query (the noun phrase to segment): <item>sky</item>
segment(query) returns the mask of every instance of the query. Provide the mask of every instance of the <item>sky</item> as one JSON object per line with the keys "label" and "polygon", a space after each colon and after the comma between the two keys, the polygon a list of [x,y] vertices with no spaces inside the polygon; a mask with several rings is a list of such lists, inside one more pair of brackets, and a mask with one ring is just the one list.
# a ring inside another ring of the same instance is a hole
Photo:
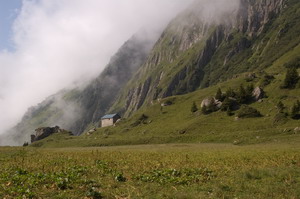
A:
{"label": "sky", "polygon": [[11,28],[16,17],[17,17],[22,5],[22,0],[0,0],[0,51],[5,50],[5,49],[10,51],[14,49],[13,44],[11,37],[12,33],[12,29]]}
{"label": "sky", "polygon": [[175,15],[186,7],[193,0],[66,0],[0,0],[0,121],[0,135],[20,121],[28,108],[41,102],[47,97],[64,88],[69,87],[88,80],[98,75],[109,61],[110,57],[116,52],[121,45],[135,33],[143,28],[155,30],[159,30],[167,24]]}

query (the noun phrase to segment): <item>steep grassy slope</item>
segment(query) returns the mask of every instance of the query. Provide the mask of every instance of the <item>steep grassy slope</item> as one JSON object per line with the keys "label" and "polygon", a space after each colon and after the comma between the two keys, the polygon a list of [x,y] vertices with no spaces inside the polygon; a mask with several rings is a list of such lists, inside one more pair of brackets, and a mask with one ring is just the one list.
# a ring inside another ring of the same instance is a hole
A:
{"label": "steep grassy slope", "polygon": [[[286,108],[284,112],[290,113],[292,105],[298,100],[300,100],[300,88],[289,90],[280,88],[283,82],[286,69],[282,66],[291,60],[296,55],[300,53],[300,44],[280,58],[267,70],[268,75],[275,77],[269,85],[263,86],[267,96],[262,102],[257,102],[250,105],[258,110],[262,113],[263,117],[242,119],[236,120],[235,116],[229,116],[224,112],[219,111],[206,115],[202,114],[200,110],[195,113],[191,113],[191,107],[194,101],[200,109],[201,101],[210,96],[214,96],[220,87],[224,92],[230,87],[237,90],[240,84],[246,85],[251,84],[257,86],[264,85],[263,82],[266,72],[257,72],[255,78],[249,82],[249,73],[241,74],[237,77],[214,86],[205,89],[201,89],[188,94],[171,97],[161,100],[155,100],[152,105],[142,108],[136,112],[130,117],[124,119],[114,127],[101,128],[90,135],[84,134],[78,137],[72,137],[61,135],[57,135],[36,143],[32,146],[55,147],[98,146],[119,145],[165,143],[197,143],[201,142],[210,143],[223,143],[246,144],[273,142],[286,143],[284,142],[296,143],[300,143],[300,134],[295,134],[294,129],[300,125],[299,120],[295,120],[288,117],[278,121],[275,118],[278,113],[277,105],[279,101],[282,101]],[[161,107],[161,103],[171,101],[173,105],[165,107]],[[141,115],[145,115],[142,119]]]}
{"label": "steep grassy slope", "polygon": [[127,116],[142,107],[151,104],[153,100],[170,96],[188,93],[199,88],[205,88],[231,78],[237,74],[249,71],[259,71],[271,66],[274,61],[298,45],[300,41],[299,31],[300,23],[300,2],[295,0],[255,1],[243,0],[237,10],[228,10],[221,14],[223,18],[216,22],[207,21],[201,17],[201,7],[194,5],[193,9],[188,10],[174,19],[166,29],[152,51],[146,63],[128,84],[111,110],[122,112]]}
{"label": "steep grassy slope", "polygon": [[132,76],[135,71],[140,67],[145,60],[155,40],[153,35],[149,35],[144,32],[141,33],[137,34],[127,41],[111,59],[110,62],[101,74],[84,88],[69,90],[65,89],[52,96],[48,97],[46,100],[35,107],[30,108],[24,116],[21,122],[8,132],[7,135],[2,138],[4,141],[7,137],[11,137],[18,145],[22,144],[30,139],[30,134],[32,134],[37,127],[54,126],[58,125],[62,128],[70,130],[75,134],[80,134],[87,128],[89,124],[97,123],[103,115],[115,100],[118,93]]}

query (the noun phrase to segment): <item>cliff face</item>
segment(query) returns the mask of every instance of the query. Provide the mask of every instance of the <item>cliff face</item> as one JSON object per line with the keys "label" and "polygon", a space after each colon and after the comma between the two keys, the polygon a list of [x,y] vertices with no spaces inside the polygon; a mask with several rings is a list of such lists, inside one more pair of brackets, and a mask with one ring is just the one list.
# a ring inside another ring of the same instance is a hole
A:
{"label": "cliff face", "polygon": [[[195,3],[192,7],[172,21],[163,33],[151,52],[146,62],[122,92],[117,101],[110,110],[122,111],[126,117],[144,105],[149,105],[154,100],[174,95],[183,94],[190,92],[202,87],[207,87],[218,82],[231,78],[235,74],[268,66],[272,61],[272,57],[279,57],[284,51],[274,52],[274,48],[282,43],[277,34],[281,27],[283,18],[288,16],[295,4],[300,4],[296,1],[280,0],[241,0],[239,4],[234,8],[225,10],[218,14],[219,18],[212,20],[208,20],[202,17],[203,8]],[[289,27],[289,32],[293,30],[297,32],[296,27]],[[291,48],[296,42],[293,44],[288,44]]]}
{"label": "cliff face", "polygon": [[284,0],[241,0],[241,2],[238,13],[237,14],[237,26],[240,32],[245,33],[251,37],[258,35],[264,30],[266,24],[268,24],[272,19],[278,15],[283,8],[285,4],[286,1]]}
{"label": "cliff face", "polygon": [[82,132],[86,129],[88,124],[93,123],[99,122],[100,118],[107,112],[109,107],[113,104],[117,96],[120,91],[129,80],[139,67],[144,63],[147,56],[150,50],[153,46],[153,41],[139,36],[135,36],[124,44],[114,57],[113,57],[108,65],[98,78],[97,78],[81,92],[77,103],[78,103],[81,108],[81,118],[76,121],[72,127],[71,130],[75,131],[77,134]]}

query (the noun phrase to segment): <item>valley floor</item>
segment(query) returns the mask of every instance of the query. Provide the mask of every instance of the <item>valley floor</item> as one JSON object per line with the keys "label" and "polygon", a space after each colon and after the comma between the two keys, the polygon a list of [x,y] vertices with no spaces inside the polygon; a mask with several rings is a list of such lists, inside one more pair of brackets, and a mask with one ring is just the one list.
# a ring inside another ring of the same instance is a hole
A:
{"label": "valley floor", "polygon": [[127,146],[92,148],[72,148],[62,149],[56,148],[48,149],[4,147],[0,148],[0,198],[121,198],[260,198],[300,198],[300,144],[283,144],[269,143],[256,145],[238,146],[230,144],[176,144]]}

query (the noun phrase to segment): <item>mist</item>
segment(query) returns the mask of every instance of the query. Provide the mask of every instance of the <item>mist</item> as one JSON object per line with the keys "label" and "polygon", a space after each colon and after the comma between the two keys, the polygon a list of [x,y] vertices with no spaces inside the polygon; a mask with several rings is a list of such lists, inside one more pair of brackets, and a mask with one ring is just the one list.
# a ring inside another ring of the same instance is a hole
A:
{"label": "mist", "polygon": [[15,125],[30,106],[36,105],[50,95],[63,88],[75,86],[96,77],[103,69],[111,57],[124,42],[141,29],[152,30],[154,34],[161,30],[174,16],[188,5],[189,1],[173,0],[116,0],[112,1],[108,0],[23,0],[23,4],[13,26],[13,33],[11,37],[15,50],[11,52],[5,50],[0,53],[0,109],[2,113],[0,117],[0,134]]}
{"label": "mist", "polygon": [[[193,9],[199,14],[200,19],[210,23],[219,23],[231,18],[237,9],[241,0],[184,0],[116,0],[112,1],[106,0],[23,0],[23,4],[14,23],[11,37],[15,51],[4,50],[0,52],[0,109],[2,113],[0,117],[0,135],[6,132],[18,123],[28,108],[36,105],[44,100],[49,96],[65,88],[81,87],[100,74],[111,58],[125,41],[138,32],[144,32],[147,36],[155,38],[159,36],[171,19],[184,10]],[[79,113],[75,106],[68,107],[60,101],[58,107],[66,107],[65,116],[66,120],[72,120],[74,116],[73,112]],[[11,145],[16,143],[10,142],[6,134],[5,139],[0,137],[0,145]]]}

